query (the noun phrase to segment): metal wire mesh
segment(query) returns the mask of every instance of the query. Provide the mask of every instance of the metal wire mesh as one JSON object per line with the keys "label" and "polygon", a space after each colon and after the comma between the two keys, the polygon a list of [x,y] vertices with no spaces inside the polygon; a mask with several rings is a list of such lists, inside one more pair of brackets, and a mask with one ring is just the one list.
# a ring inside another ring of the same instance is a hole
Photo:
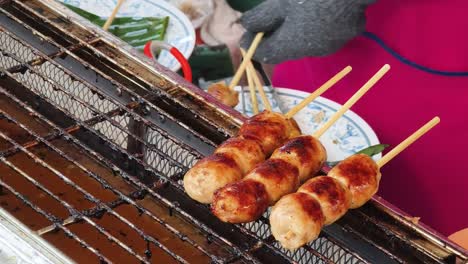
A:
{"label": "metal wire mesh", "polygon": [[[46,60],[42,63],[37,65],[28,65],[27,62],[35,58],[31,53],[37,56],[36,51],[12,35],[2,31],[2,54],[0,61],[2,68],[11,68],[22,64],[25,68],[18,71],[12,70],[7,74],[32,91],[37,95],[76,120],[83,121],[71,129],[65,129],[58,127],[22,102],[13,95],[2,89],[2,96],[8,97],[28,110],[31,116],[40,117],[40,119],[56,129],[61,133],[54,132],[43,138],[31,131],[30,135],[34,136],[36,141],[46,145],[82,169],[109,189],[110,185],[94,174],[82,167],[79,162],[70,158],[44,138],[55,139],[62,136],[78,142],[69,132],[76,131],[81,126],[91,129],[99,136],[104,136],[106,140],[122,148],[127,147],[127,140],[131,138],[141,141],[154,157],[158,157],[160,162],[153,160],[153,165],[158,170],[165,169],[168,173],[176,167],[179,173],[182,169],[181,165],[171,167],[170,162],[164,150],[180,159],[180,152],[174,150],[176,142],[166,137],[154,128],[151,138],[153,142],[149,142],[132,134],[128,129],[129,119],[137,117],[129,112],[119,113],[120,107],[102,94],[90,89],[90,86],[73,78],[74,77],[54,62]],[[79,213],[72,205],[60,201],[59,197],[6,159],[19,151],[25,153],[37,162],[56,174],[62,180],[82,192],[85,198],[94,202],[95,207],[113,215],[134,229],[146,240],[154,244],[176,260],[180,262],[186,262],[185,259],[174,253],[162,244],[155,238],[148,235],[123,217],[113,211],[111,207],[98,200],[85,190],[74,184],[64,175],[54,169],[54,165],[45,162],[12,139],[5,134],[1,133],[2,139],[7,141],[15,147],[2,153],[1,160],[13,170],[24,177],[42,191],[64,205],[71,214],[70,218],[64,220],[63,223],[71,223],[84,220],[94,227],[102,234],[142,262],[148,262],[147,257],[138,254],[89,218],[83,212]],[[210,257],[214,262],[219,262],[219,258],[209,253],[195,242],[184,235],[147,210],[138,206],[133,200],[117,190],[111,189],[118,194],[127,202],[137,207],[143,214],[147,214],[155,221],[163,225],[177,235],[181,241],[185,241]],[[60,221],[48,213],[44,213],[51,221],[53,228],[60,228],[68,235],[82,241],[63,226]],[[33,204],[24,196],[17,192],[6,183],[1,184],[41,214],[45,211]],[[6,119],[27,131],[30,129],[2,111],[2,119]],[[101,260],[108,261],[105,257],[92,247],[85,243],[80,243],[97,255]],[[162,146],[170,146],[165,149],[159,151]],[[94,119],[101,122],[89,122]],[[36,142],[29,146],[37,146]],[[192,161],[195,157],[192,153],[191,157]],[[156,146],[158,151],[152,151]],[[159,141],[164,137],[164,142]]]}
{"label": "metal wire mesh", "polygon": [[180,175],[189,168],[195,164],[198,159],[199,158],[181,148],[177,145],[161,136],[161,134],[156,131],[152,129],[148,129],[146,136],[147,136],[146,140],[149,144],[153,145],[155,149],[159,149],[175,160],[179,161],[183,167],[183,168],[172,166],[172,164],[163,158],[151,149],[148,149],[145,154],[145,161],[159,171],[165,175],[171,177],[175,175]]}
{"label": "metal wire mesh", "polygon": [[[147,167],[177,184],[180,176],[201,157],[189,151],[178,142],[168,137],[159,129],[153,126],[145,126],[143,135],[137,135],[129,129],[131,120],[141,120],[140,114],[145,111],[118,111],[125,106],[82,80],[56,61],[58,57],[44,54],[4,29],[0,33],[0,40],[2,40],[0,64],[4,69],[10,69],[8,75],[35,93],[41,98],[69,116],[78,121],[77,127],[83,126],[125,152],[130,140],[140,143],[140,155],[127,155]],[[284,250],[283,254],[300,263],[336,261],[342,263],[358,263],[348,261],[352,256],[342,257],[347,255],[346,251],[323,238],[313,243],[309,249],[302,249],[293,253]],[[64,204],[70,212],[75,212],[64,222],[71,223],[84,220],[121,247],[144,263],[148,259],[134,251],[82,213],[77,213],[72,205]],[[277,244],[264,241],[272,236],[267,224],[264,220],[244,225],[241,229],[250,231],[261,243],[256,245],[264,244],[273,249],[280,248]],[[95,203],[94,207],[111,214],[121,221],[133,225],[103,202],[98,200],[84,189],[74,185],[85,197]],[[183,258],[175,254],[156,239],[147,235],[140,230],[141,235],[178,261],[185,262]],[[29,154],[44,166],[53,171],[53,165],[44,162],[10,138],[2,134],[3,138],[15,146],[16,150]],[[38,135],[31,133],[36,139],[61,154],[67,156]],[[54,139],[61,136],[74,138],[72,134],[55,127],[60,132],[50,139]],[[218,259],[207,252],[195,242],[189,242],[216,261]],[[61,199],[46,188],[39,185],[41,189],[58,201]],[[144,209],[140,208],[144,212],[160,223],[164,223],[161,219]],[[54,228],[59,228],[69,233],[58,221],[54,219]],[[18,168],[3,158],[4,162],[18,173]],[[55,171],[60,178],[70,184],[74,184],[63,175]],[[82,167],[91,177],[101,181],[98,175],[94,175]],[[125,202],[136,205],[132,199],[125,196]],[[161,123],[165,122],[166,116],[162,114],[158,117]],[[15,122],[14,118],[7,116],[4,112],[3,117]],[[63,52],[64,48],[55,43],[51,42],[56,46]],[[18,196],[27,203],[31,203],[24,197]],[[186,235],[181,235],[181,240],[187,240]],[[31,114],[38,115],[34,110],[30,109]],[[20,101],[12,95],[8,94],[12,99]],[[101,254],[96,251],[98,257],[103,258]],[[120,196],[124,194],[114,189]],[[97,122],[88,122],[94,118]],[[78,162],[71,159],[78,167]],[[117,88],[126,90],[124,86]],[[29,176],[25,173],[21,173],[25,177]],[[54,124],[49,121],[49,126]],[[120,204],[114,201],[114,205]],[[16,125],[22,126],[21,122]],[[98,72],[96,68],[96,77]]]}
{"label": "metal wire mesh", "polygon": [[[129,131],[130,120],[139,117],[133,112],[122,111],[123,113],[109,116],[105,114],[117,110],[123,106],[79,79],[58,63],[35,49],[10,33],[3,30],[0,33],[0,39],[2,40],[0,64],[4,69],[14,69],[9,75],[39,96],[75,120],[85,122],[97,116],[102,116],[101,120],[87,127],[95,133],[123,149],[127,148],[129,138],[141,143],[145,154],[140,157],[132,156],[149,166],[160,174],[177,181],[179,176],[194,164],[201,157],[192,153],[185,148],[181,148],[180,143],[168,138],[159,130],[148,126],[142,138]],[[148,261],[146,257],[134,251],[82,213],[71,217],[68,222],[85,221],[142,262]],[[112,208],[98,200],[85,190],[75,186],[89,199],[94,202],[96,208],[103,208],[118,219],[132,225],[124,217],[114,212]],[[265,239],[271,235],[268,226],[262,222],[245,225],[258,238]],[[142,235],[175,259],[182,262],[186,261],[153,238],[140,231]],[[307,257],[308,253],[299,251],[291,255],[291,259],[297,261],[308,261],[312,259]],[[27,150],[23,148],[16,142],[3,134],[0,134],[20,151],[30,154],[32,158],[37,158]],[[61,199],[46,188],[39,185],[41,189],[58,201]],[[52,148],[54,147],[38,135],[34,135],[36,139]],[[54,220],[54,227],[68,232],[60,223]],[[53,164],[49,164],[38,159],[42,165],[53,171]],[[13,169],[19,172],[15,165],[10,163],[4,158],[3,161]],[[72,184],[65,176],[55,171],[62,180]],[[76,211],[72,205],[64,204],[71,213]],[[39,58],[43,59],[38,63],[27,63]],[[18,194],[26,203],[30,203],[27,199]],[[164,122],[165,116],[161,114],[160,121]],[[96,251],[97,257],[104,258],[101,254]],[[154,219],[159,220],[155,215],[150,214]],[[187,236],[181,235],[182,239],[186,240]],[[12,117],[8,117],[9,121],[14,121]],[[214,260],[218,260],[205,251]],[[25,173],[21,173],[25,177],[29,176]],[[126,198],[126,203],[132,199]],[[195,242],[191,242],[196,246],[198,246]],[[66,135],[65,131],[61,134]]]}

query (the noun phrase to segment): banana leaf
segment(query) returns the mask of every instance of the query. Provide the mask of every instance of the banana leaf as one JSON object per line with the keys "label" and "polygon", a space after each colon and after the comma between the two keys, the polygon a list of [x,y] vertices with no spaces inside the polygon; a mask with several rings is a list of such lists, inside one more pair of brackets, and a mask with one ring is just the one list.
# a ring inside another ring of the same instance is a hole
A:
{"label": "banana leaf", "polygon": [[[109,28],[109,32],[120,38],[134,47],[142,50],[147,42],[151,40],[164,40],[169,21],[169,17],[164,17],[160,18],[152,17],[135,18],[131,17],[116,17]],[[74,6],[65,4],[71,10],[95,24],[101,27],[105,24],[107,18],[101,17]]]}
{"label": "banana leaf", "polygon": [[[374,145],[364,149],[363,149],[355,154],[365,154],[371,157],[382,152],[387,148],[390,146],[387,144],[377,144],[379,145]],[[333,167],[342,161],[330,161],[332,162],[327,162],[327,166],[329,167]]]}
{"label": "banana leaf", "polygon": [[390,146],[387,144],[379,144],[377,145],[371,146],[360,151],[355,154],[365,154],[372,157],[373,156],[382,152],[387,148]]}

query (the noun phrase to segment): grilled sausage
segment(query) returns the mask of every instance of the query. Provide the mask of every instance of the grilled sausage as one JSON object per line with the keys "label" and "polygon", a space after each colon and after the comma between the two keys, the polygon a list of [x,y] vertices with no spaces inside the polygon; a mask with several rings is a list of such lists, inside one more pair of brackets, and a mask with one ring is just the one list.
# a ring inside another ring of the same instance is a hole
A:
{"label": "grilled sausage", "polygon": [[286,195],[274,205],[270,218],[271,231],[273,235],[281,244],[284,247],[291,250],[298,248],[308,242],[317,238],[324,223],[324,217],[319,203],[315,198],[305,193],[297,192],[295,193]]}
{"label": "grilled sausage", "polygon": [[249,219],[256,219],[260,217],[262,213],[267,209],[269,205],[268,196],[264,185],[256,181],[245,179],[244,180],[226,185],[226,186],[216,191],[214,201],[211,208],[213,213],[222,221],[230,223],[242,223]]}
{"label": "grilled sausage", "polygon": [[289,119],[287,119],[288,123],[288,127],[287,129],[289,136],[289,138],[294,138],[302,135],[301,130],[296,120],[292,118]]}
{"label": "grilled sausage", "polygon": [[344,186],[350,190],[351,196],[351,201],[350,208],[352,209],[360,207],[364,204],[377,192],[381,175],[377,165],[368,155],[362,154],[358,154],[349,157],[330,170],[328,176],[332,177],[341,182]]}
{"label": "grilled sausage", "polygon": [[242,138],[238,137],[233,138],[229,139],[219,146],[214,152],[218,154],[220,153],[231,154],[234,159],[241,170],[242,175],[244,175],[255,167],[256,165],[265,160],[266,157],[260,145],[256,141]]}
{"label": "grilled sausage", "polygon": [[303,135],[290,140],[284,145],[272,154],[271,158],[281,159],[295,166],[299,171],[299,181],[303,182],[319,172],[327,158],[327,154],[325,149],[319,140],[309,135]]}
{"label": "grilled sausage", "polygon": [[221,153],[209,156],[199,161],[193,168],[188,171],[184,177],[184,188],[188,195],[193,199],[201,203],[211,203],[215,191],[229,183],[240,180],[242,177],[241,169],[237,164],[232,156],[228,154]]}
{"label": "grilled sausage", "polygon": [[319,176],[309,180],[300,187],[298,191],[304,193],[309,194],[319,202],[324,216],[324,225],[328,225],[334,222],[345,214],[350,206],[351,202],[351,195],[349,190],[343,186],[340,182],[335,179],[331,177],[325,176]]}
{"label": "grilled sausage", "polygon": [[[326,151],[318,140],[311,136],[301,136],[288,141],[284,146],[274,153],[270,159],[258,165],[241,180],[218,190],[214,196],[212,207],[213,213],[222,221],[234,223],[241,223],[253,221],[257,219],[264,213],[267,207],[263,206],[264,201],[268,201],[267,205],[272,205],[283,196],[297,190],[302,179],[310,178],[312,174],[318,172],[326,159]],[[245,181],[258,183],[265,189],[265,193],[257,194],[256,199],[245,200],[244,196],[253,196],[249,193],[252,189],[242,187],[246,185]],[[230,203],[230,206],[224,206]]]}
{"label": "grilled sausage", "polygon": [[239,136],[248,139],[256,140],[262,146],[264,153],[268,156],[278,147],[282,145],[292,134],[297,132],[292,122],[285,118],[283,114],[267,111],[260,113],[246,121],[239,131]]}
{"label": "grilled sausage", "polygon": [[[331,170],[327,176],[322,176],[311,179],[299,188],[298,192],[283,197],[273,208],[270,217],[270,222],[273,236],[286,248],[291,250],[296,249],[305,244],[317,238],[323,225],[331,224],[345,214],[348,209],[359,207],[369,200],[377,191],[381,175],[377,165],[369,156],[362,154],[358,154],[350,157],[341,162]],[[308,204],[315,207],[317,202],[323,217],[322,219],[309,217],[309,218],[304,217],[307,209],[298,205]]]}
{"label": "grilled sausage", "polygon": [[184,175],[184,187],[188,195],[193,199],[202,203],[211,203],[213,200],[213,195],[215,191],[229,183],[240,180],[245,174],[253,169],[255,165],[265,160],[266,156],[265,148],[276,148],[286,140],[290,135],[294,135],[300,133],[296,123],[287,119],[281,114],[265,111],[253,117],[244,123],[240,130],[245,132],[244,136],[241,131],[238,136],[228,140],[218,147],[212,156],[202,159],[191,169]]}
{"label": "grilled sausage", "polygon": [[207,90],[207,92],[217,99],[219,101],[225,105],[231,107],[235,107],[239,102],[239,95],[237,91],[232,90],[227,86],[223,83],[217,83],[210,85]]}

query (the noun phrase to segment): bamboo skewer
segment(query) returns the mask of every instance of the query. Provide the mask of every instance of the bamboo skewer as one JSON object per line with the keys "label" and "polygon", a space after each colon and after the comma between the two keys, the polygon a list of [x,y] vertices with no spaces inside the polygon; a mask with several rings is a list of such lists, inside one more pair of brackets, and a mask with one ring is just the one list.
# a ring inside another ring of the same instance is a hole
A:
{"label": "bamboo skewer", "polygon": [[[254,114],[256,114],[259,112],[258,108],[258,104],[255,87],[253,80],[253,75],[256,73],[251,71],[250,67],[248,67],[246,68],[247,78],[248,84],[251,98],[252,108]],[[245,50],[241,48],[240,50],[243,57],[245,58],[246,54]],[[251,62],[249,60],[248,66],[252,65],[251,64]]]}
{"label": "bamboo skewer", "polygon": [[317,89],[301,102],[295,106],[287,113],[284,115],[288,118],[290,118],[297,114],[297,113],[325,92],[343,78],[350,72],[351,72],[352,68],[351,66],[348,66],[338,73]]}
{"label": "bamboo skewer", "polygon": [[[255,71],[255,70],[251,62],[250,61],[249,66],[255,74],[253,75],[253,80],[259,92],[260,96],[262,99],[262,101],[264,104],[265,109],[269,111],[272,111],[272,107],[268,98],[266,95],[263,84],[261,83],[259,78]],[[289,118],[291,117],[286,117]]]}
{"label": "bamboo skewer", "polygon": [[253,76],[251,75],[256,74],[250,70],[250,67],[247,67],[246,71],[247,75],[248,86],[249,88],[251,100],[252,108],[254,114],[258,114],[259,110],[258,108],[258,104],[255,86],[253,80]]}
{"label": "bamboo skewer", "polygon": [[[55,224],[51,224],[53,225],[50,225],[40,229],[40,230],[35,231],[36,233],[37,234],[41,236],[57,229],[57,227]],[[63,221],[62,226],[66,226],[74,223],[78,221],[80,219],[70,216],[72,217],[69,217]]]}
{"label": "bamboo skewer", "polygon": [[107,31],[111,25],[117,14],[121,6],[125,0],[119,0],[117,3],[116,7],[115,7],[110,16],[103,26],[103,29]]}
{"label": "bamboo skewer", "polygon": [[340,108],[319,130],[314,133],[314,137],[319,138],[348,110],[371,88],[389,71],[390,67],[387,63],[368,81]]}
{"label": "bamboo skewer", "polygon": [[[269,111],[272,111],[272,107],[266,95],[262,85],[254,67],[251,61],[249,61],[248,60],[246,69],[247,73],[251,72],[252,79],[256,88],[258,89],[260,96],[264,105],[264,108]],[[241,52],[244,57],[246,53],[245,50],[241,48]]]}
{"label": "bamboo skewer", "polygon": [[425,134],[440,122],[440,118],[438,117],[434,117],[434,118],[410,136],[389,152],[381,159],[376,162],[379,168],[383,167],[386,164],[394,158],[400,153]]}
{"label": "bamboo skewer", "polygon": [[234,88],[239,82],[243,74],[246,69],[248,63],[252,58],[258,46],[264,35],[264,34],[265,33],[261,32],[256,35],[243,60],[235,74],[229,86],[229,87],[232,91]]}

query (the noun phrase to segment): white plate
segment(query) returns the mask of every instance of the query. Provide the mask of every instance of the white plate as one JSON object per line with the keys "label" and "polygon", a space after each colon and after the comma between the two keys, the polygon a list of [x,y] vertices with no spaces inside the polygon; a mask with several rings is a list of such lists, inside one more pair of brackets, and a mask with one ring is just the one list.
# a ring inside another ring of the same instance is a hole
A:
{"label": "white plate", "polygon": [[[321,141],[327,150],[328,156],[328,161],[339,161],[363,149],[380,143],[376,134],[370,126],[360,117],[352,111],[349,111],[340,119],[321,137]],[[341,106],[341,105],[323,97],[319,97],[300,112],[294,117],[304,134],[311,134],[329,119]],[[266,86],[265,88],[269,99],[275,112],[283,110],[284,113],[300,102],[310,94],[305,92],[283,88],[276,88],[276,101],[271,91]],[[249,116],[253,115],[248,88],[244,88],[245,105],[243,105],[243,95],[240,96],[240,104],[235,108]],[[264,109],[261,103],[261,98],[257,95],[260,111]],[[376,160],[382,157],[380,154],[374,157]],[[236,88],[240,91],[240,86]]]}
{"label": "white plate", "polygon": [[[194,29],[188,18],[180,11],[177,8],[163,0],[126,0],[122,5],[117,15],[119,17],[162,17],[169,16],[169,23],[165,37],[165,41],[175,47],[188,59],[194,50],[196,36]],[[117,3],[117,0],[58,0],[64,3],[69,4],[103,17],[109,17]],[[180,70],[180,65],[174,57],[168,51],[162,51],[158,59],[159,63],[174,71]]]}

